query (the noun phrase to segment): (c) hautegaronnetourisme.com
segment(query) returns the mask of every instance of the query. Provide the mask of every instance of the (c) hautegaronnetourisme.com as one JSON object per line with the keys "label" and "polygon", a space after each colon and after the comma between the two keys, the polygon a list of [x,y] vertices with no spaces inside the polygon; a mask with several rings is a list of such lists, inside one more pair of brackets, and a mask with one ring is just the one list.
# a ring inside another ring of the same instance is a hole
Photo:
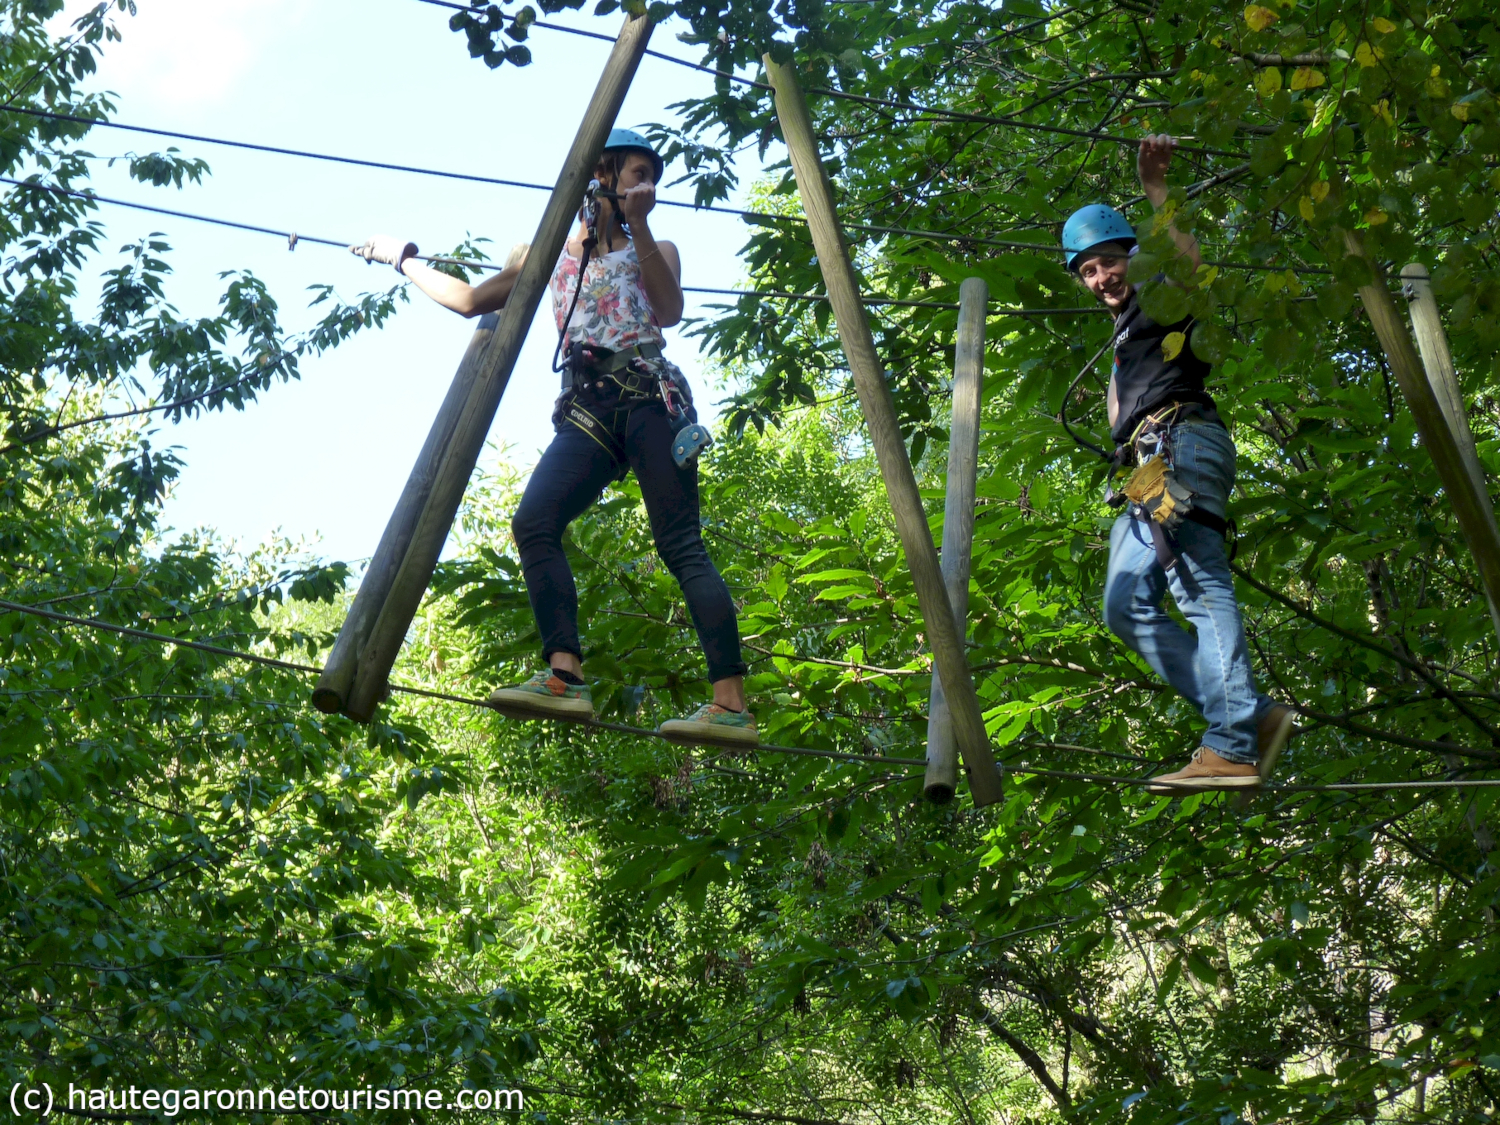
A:
{"label": "(c) hautegaronnetourisme.com", "polygon": [[264,1087],[255,1088],[78,1086],[70,1082],[63,1104],[59,1106],[51,1084],[44,1082],[36,1086],[15,1083],[8,1098],[13,1116],[50,1116],[54,1111],[119,1112],[126,1111],[158,1113],[170,1118],[182,1113],[309,1111],[390,1111],[440,1110],[523,1111],[524,1093],[517,1089],[461,1089],[451,1092],[435,1089],[374,1087],[368,1086],[354,1088]]}

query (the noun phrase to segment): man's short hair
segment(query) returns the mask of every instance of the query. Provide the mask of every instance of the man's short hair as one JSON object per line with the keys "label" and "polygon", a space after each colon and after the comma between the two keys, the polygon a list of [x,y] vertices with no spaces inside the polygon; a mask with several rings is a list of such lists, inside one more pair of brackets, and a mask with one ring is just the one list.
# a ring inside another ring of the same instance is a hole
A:
{"label": "man's short hair", "polygon": [[1088,261],[1096,257],[1119,258],[1129,258],[1132,254],[1121,242],[1109,241],[1090,247],[1079,255],[1075,267],[1078,271]]}

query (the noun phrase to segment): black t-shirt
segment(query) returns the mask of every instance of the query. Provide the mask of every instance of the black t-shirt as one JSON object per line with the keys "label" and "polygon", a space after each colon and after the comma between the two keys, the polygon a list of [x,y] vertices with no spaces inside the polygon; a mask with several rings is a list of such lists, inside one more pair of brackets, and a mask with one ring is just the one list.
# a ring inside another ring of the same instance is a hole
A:
{"label": "black t-shirt", "polygon": [[1205,390],[1205,382],[1212,366],[1194,354],[1189,340],[1184,341],[1181,351],[1171,360],[1164,359],[1163,342],[1170,333],[1180,332],[1187,338],[1193,323],[1191,316],[1167,326],[1157,324],[1141,310],[1137,293],[1133,293],[1116,321],[1114,377],[1118,403],[1118,416],[1110,435],[1118,444],[1127,441],[1143,418],[1157,409],[1173,402],[1196,403],[1214,409],[1215,401]]}

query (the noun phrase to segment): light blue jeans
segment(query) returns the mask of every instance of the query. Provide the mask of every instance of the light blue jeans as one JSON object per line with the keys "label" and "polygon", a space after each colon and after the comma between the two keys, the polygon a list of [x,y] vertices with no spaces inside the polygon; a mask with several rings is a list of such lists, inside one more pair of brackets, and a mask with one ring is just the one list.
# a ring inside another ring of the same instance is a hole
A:
{"label": "light blue jeans", "polygon": [[[1104,598],[1105,619],[1110,629],[1205,717],[1209,726],[1200,743],[1230,761],[1253,764],[1257,761],[1257,722],[1274,701],[1255,690],[1245,636],[1223,538],[1214,531],[1195,522],[1185,521],[1175,532],[1180,560],[1169,576],[1158,562],[1148,525],[1126,513],[1113,526]],[[1195,494],[1194,504],[1223,517],[1235,475],[1236,449],[1226,429],[1216,424],[1193,422],[1171,427],[1175,477]],[[1183,629],[1161,606],[1168,589],[1194,631]]]}

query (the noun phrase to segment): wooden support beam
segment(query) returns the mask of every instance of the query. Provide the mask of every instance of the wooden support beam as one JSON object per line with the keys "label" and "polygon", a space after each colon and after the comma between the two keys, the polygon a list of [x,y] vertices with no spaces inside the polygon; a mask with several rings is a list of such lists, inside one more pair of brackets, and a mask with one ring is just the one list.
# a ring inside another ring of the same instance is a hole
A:
{"label": "wooden support beam", "polygon": [[653,24],[644,16],[628,16],[604,68],[531,245],[531,249],[494,332],[477,357],[478,368],[400,565],[359,656],[354,680],[345,705],[346,715],[367,722],[386,693],[387,678],[429,583],[527,333],[574,222],[586,188],[649,40]]}
{"label": "wooden support beam", "polygon": [[497,314],[485,314],[480,321],[383,534],[360,583],[353,602],[313,692],[313,705],[327,714],[344,711],[355,676],[359,653],[368,639],[409,546],[419,518],[426,505],[434,479],[479,370],[479,359],[499,322]]}
{"label": "wooden support beam", "polygon": [[982,807],[1002,799],[1001,777],[991,753],[980,704],[948,599],[932,538],[885,376],[861,302],[857,279],[839,226],[827,173],[822,162],[806,103],[791,66],[781,65],[766,53],[762,61],[774,90],[776,111],[788,149],[831,306],[893,512],[919,602],[927,639],[951,712],[956,742],[969,776],[974,804]]}
{"label": "wooden support beam", "polygon": [[[1483,468],[1480,461],[1448,340],[1431,286],[1427,267],[1420,263],[1410,263],[1402,269],[1403,292],[1406,296],[1414,334],[1428,381],[1477,493],[1484,502],[1484,512],[1495,535],[1500,538],[1500,529],[1496,529],[1496,517]],[[1500,604],[1492,596],[1488,601],[1492,622],[1500,635]]]}
{"label": "wooden support beam", "polygon": [[[968,278],[961,284],[951,403],[944,528],[940,560],[942,575],[960,639],[966,638],[968,593],[975,512],[988,290],[982,278]],[[952,719],[939,677],[934,677],[931,684],[924,793],[929,800],[943,805],[954,798],[957,782],[957,764]]]}
{"label": "wooden support beam", "polygon": [[1363,259],[1373,278],[1370,284],[1359,287],[1359,295],[1395,378],[1414,417],[1423,447],[1428,451],[1476,564],[1483,589],[1492,602],[1500,603],[1500,535],[1487,494],[1475,486],[1454,437],[1390,293],[1383,270],[1366,254],[1361,237],[1354,231],[1343,232],[1348,253]]}

